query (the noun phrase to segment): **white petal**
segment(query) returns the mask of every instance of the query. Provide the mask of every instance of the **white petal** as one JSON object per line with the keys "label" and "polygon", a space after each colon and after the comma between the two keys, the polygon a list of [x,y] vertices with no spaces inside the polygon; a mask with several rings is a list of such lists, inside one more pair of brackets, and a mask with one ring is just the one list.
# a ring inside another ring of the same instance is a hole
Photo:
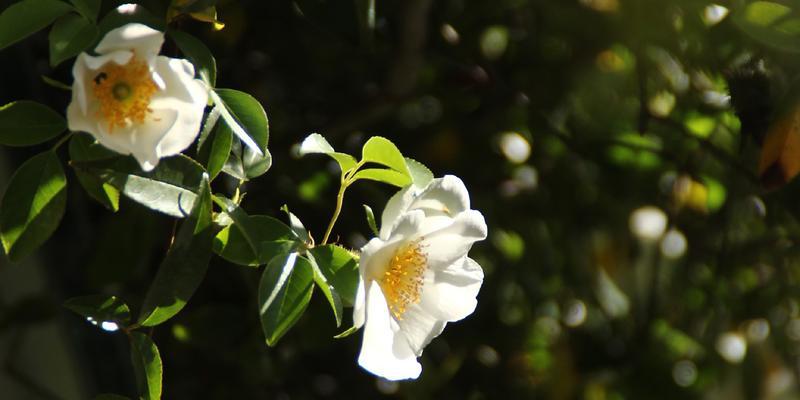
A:
{"label": "white petal", "polygon": [[[91,70],[97,70],[99,69],[109,62],[113,62],[119,65],[127,64],[133,56],[133,53],[129,50],[118,50],[111,52],[94,57],[95,56],[85,56],[84,58],[87,68]],[[88,79],[92,79],[95,77],[85,77]]]}
{"label": "white petal", "polygon": [[73,90],[73,99],[68,106],[67,113],[68,129],[71,131],[76,132],[80,131],[90,133],[95,132],[97,126],[95,121],[87,116],[80,108],[79,103],[76,99],[77,95]]}
{"label": "white petal", "polygon": [[420,209],[425,211],[428,216],[441,215],[454,216],[470,208],[470,204],[469,195],[463,181],[458,177],[451,175],[447,175],[442,178],[436,179],[429,184],[426,188],[410,205],[408,209]]}
{"label": "white petal", "polygon": [[446,268],[465,256],[474,242],[485,239],[487,235],[487,227],[483,215],[479,212],[472,209],[459,214],[453,219],[451,224],[434,232],[426,233],[421,245],[425,246],[428,263],[428,267],[434,270],[440,270]]}
{"label": "white petal", "polygon": [[165,83],[165,89],[152,98],[150,106],[152,110],[169,109],[177,111],[177,119],[170,129],[159,143],[158,148],[158,156],[163,157],[177,154],[189,147],[198,135],[202,121],[203,113],[207,103],[208,95],[204,84],[200,81],[193,78],[193,69],[189,63],[184,60],[161,57],[156,58],[156,71],[163,79]]}
{"label": "white petal", "polygon": [[[92,58],[85,53],[81,53],[76,59],[72,69],[73,78],[72,95],[72,102],[69,104],[71,108],[77,101],[77,104],[80,108],[80,113],[85,116],[87,112],[87,97],[85,81],[88,73],[87,68],[87,58]],[[85,130],[83,129],[73,129],[68,117],[68,121],[70,124],[70,130]]]}
{"label": "white petal", "polygon": [[431,340],[440,335],[445,327],[447,322],[438,318],[419,304],[415,304],[408,307],[402,317],[398,322],[401,331],[404,335],[410,347],[416,356],[420,356],[424,348]]}
{"label": "white petal", "polygon": [[359,276],[359,281],[356,295],[354,304],[353,315],[354,327],[359,328],[363,326],[366,318],[366,293],[364,288],[365,284],[363,277]]}
{"label": "white petal", "polygon": [[483,269],[473,260],[466,257],[443,269],[432,271],[430,281],[426,282],[422,292],[419,306],[438,319],[452,322],[460,320],[471,314],[476,307],[477,303],[476,297],[479,291],[484,278]]}
{"label": "white petal", "polygon": [[134,50],[138,56],[148,60],[158,54],[164,41],[164,34],[145,25],[137,23],[131,23],[109,31],[103,38],[95,49],[97,53],[102,54],[117,50]]}
{"label": "white petal", "polygon": [[400,215],[406,211],[414,198],[415,190],[413,185],[399,191],[389,199],[383,211],[381,219],[380,237],[386,240],[391,232],[391,229]]}
{"label": "white petal", "polygon": [[402,245],[418,238],[421,227],[424,221],[424,213],[420,211],[413,211],[402,215],[395,225],[396,225],[392,231],[390,241],[384,241],[379,238],[372,238],[361,250],[361,257],[359,265],[362,276],[367,280],[373,280],[380,279],[398,248]]}
{"label": "white petal", "polygon": [[123,128],[116,128],[110,133],[104,124],[98,123],[97,132],[91,132],[102,145],[121,154],[132,154],[139,163],[143,170],[150,171],[158,164],[159,156],[157,152],[158,144],[175,123],[178,115],[177,111],[161,109],[147,114],[143,123]]}
{"label": "white petal", "polygon": [[358,358],[359,365],[370,372],[389,380],[414,379],[421,374],[421,366],[417,361],[414,351],[410,347],[404,336],[399,332],[399,328],[391,316],[385,299],[378,285],[374,283],[368,283],[366,299],[366,320],[361,351]]}

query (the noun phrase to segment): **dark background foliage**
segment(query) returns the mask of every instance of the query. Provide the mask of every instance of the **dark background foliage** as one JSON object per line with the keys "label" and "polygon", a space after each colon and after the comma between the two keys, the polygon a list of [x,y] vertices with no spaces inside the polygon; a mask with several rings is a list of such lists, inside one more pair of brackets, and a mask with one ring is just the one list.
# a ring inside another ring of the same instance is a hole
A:
{"label": "dark background foliage", "polygon": [[[356,365],[361,335],[333,341],[338,331],[322,296],[317,292],[307,313],[275,348],[266,347],[255,307],[259,272],[215,258],[199,290],[179,316],[152,331],[164,361],[164,398],[373,398],[385,395],[403,398],[552,398],[557,399],[796,398],[800,331],[797,183],[792,182],[767,191],[756,173],[760,143],[777,107],[795,107],[789,83],[798,67],[798,56],[774,50],[744,34],[729,17],[714,25],[702,17],[709,2],[625,0],[397,0],[375,1],[375,27],[365,23],[368,0],[218,1],[218,13],[227,26],[217,33],[204,23],[182,18],[178,26],[204,39],[218,60],[218,85],[250,92],[263,104],[270,119],[272,170],[246,185],[245,210],[280,217],[279,207],[286,202],[319,239],[332,211],[337,185],[336,166],[322,157],[294,158],[293,147],[309,133],[320,132],[339,150],[357,154],[366,137],[382,134],[395,142],[404,154],[427,164],[437,175],[458,174],[470,190],[474,207],[485,214],[491,235],[471,253],[487,271],[476,314],[451,326],[425,350],[421,379],[397,384],[378,380]],[[113,215],[89,199],[78,185],[70,185],[67,213],[57,233],[33,259],[17,265],[0,260],[0,392],[23,398],[86,398],[102,392],[136,395],[126,336],[101,331],[59,305],[69,297],[95,293],[114,294],[138,306],[169,243],[174,221],[123,199],[119,213]],[[32,98],[64,111],[70,94],[43,84],[41,74],[70,83],[70,62],[50,70],[45,32],[0,52],[0,103]],[[370,235],[360,204],[381,208],[392,188],[360,183],[349,192],[336,230],[337,242],[356,249]],[[671,241],[645,241],[628,227],[634,211],[652,204],[668,216]],[[41,149],[0,149],[0,187],[20,163]],[[143,4],[156,15],[164,15],[167,4],[152,0]],[[727,100],[730,86],[740,113],[738,118]],[[215,190],[231,190],[235,182],[221,179]],[[736,360],[736,343],[747,347],[744,360]],[[167,42],[165,54],[179,56],[176,46]]]}

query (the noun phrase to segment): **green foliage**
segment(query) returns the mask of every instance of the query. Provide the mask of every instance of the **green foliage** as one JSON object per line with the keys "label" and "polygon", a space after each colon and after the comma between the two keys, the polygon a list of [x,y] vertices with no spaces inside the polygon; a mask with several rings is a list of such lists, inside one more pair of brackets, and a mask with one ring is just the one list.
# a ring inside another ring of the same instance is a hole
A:
{"label": "green foliage", "polygon": [[205,172],[200,164],[185,156],[179,155],[161,160],[156,168],[149,172],[144,172],[132,157],[116,157],[111,159],[82,161],[77,161],[72,164],[77,170],[95,177],[101,181],[114,187],[129,198],[153,210],[172,216],[182,218],[188,215],[192,208],[197,196],[195,192],[202,182]]}
{"label": "green foliage", "polygon": [[268,346],[274,346],[298,320],[307,306],[313,291],[313,272],[310,263],[295,252],[287,251],[275,256],[266,267],[260,281],[258,295],[259,313],[261,317],[261,323]]}
{"label": "green foliage", "polygon": [[229,127],[225,124],[216,123],[216,120],[210,123],[207,119],[206,124],[215,125],[213,132],[213,137],[210,141],[206,140],[199,142],[198,161],[205,165],[212,182],[223,169],[231,154],[231,150],[233,145],[233,134]]}
{"label": "green foliage", "polygon": [[354,305],[359,278],[358,261],[354,254],[347,250],[337,245],[325,245],[315,247],[309,250],[309,257],[315,261],[326,280],[332,287],[341,299],[344,306],[351,307]]}
{"label": "green foliage", "polygon": [[216,85],[216,79],[217,71],[216,62],[212,54],[208,48],[203,42],[191,35],[184,32],[172,29],[167,32],[176,43],[182,52],[192,63],[195,67],[196,73],[205,81],[209,83],[212,88]]}
{"label": "green foliage", "polygon": [[70,11],[72,8],[66,3],[56,0],[22,0],[8,7],[0,13],[0,50],[5,48],[50,25],[54,20]]}
{"label": "green foliage", "polygon": [[362,162],[371,162],[381,164],[402,175],[409,176],[409,172],[405,159],[397,147],[388,139],[379,136],[375,136],[366,141],[362,149]]}
{"label": "green foliage", "polygon": [[84,16],[75,14],[67,14],[56,21],[52,27],[49,35],[50,55],[50,64],[53,68],[62,62],[77,55],[86,49],[95,41],[98,31],[94,23],[88,20]]}
{"label": "green foliage", "polygon": [[149,336],[139,332],[133,332],[130,334],[131,356],[132,364],[141,398],[145,400],[157,400],[161,398],[162,390],[162,377],[163,367],[158,348]]}
{"label": "green foliage", "polygon": [[96,21],[99,13],[101,4],[101,0],[70,0],[73,5],[78,12],[86,18],[91,21]]}
{"label": "green foliage", "polygon": [[126,326],[130,321],[131,313],[129,307],[120,299],[115,296],[99,295],[88,295],[69,299],[63,303],[65,307],[95,323],[102,322],[113,322],[119,325]]}
{"label": "green foliage", "polygon": [[339,165],[342,175],[356,167],[357,162],[354,157],[353,157],[348,154],[336,152],[333,148],[323,136],[317,133],[313,133],[305,138],[300,147],[299,152],[300,155],[315,154],[326,154],[335,160]]}
{"label": "green foliage", "polygon": [[800,16],[793,14],[793,10],[787,5],[772,1],[755,1],[741,8],[733,17],[735,22],[742,30],[760,43],[786,52],[800,53],[800,45],[798,41],[800,37]]}
{"label": "green foliage", "polygon": [[[91,197],[108,209],[115,212],[119,210],[119,203],[120,191],[112,185],[104,181],[99,177],[76,168],[74,171],[81,185]],[[70,159],[74,162],[91,161],[115,158],[115,154],[97,143],[87,135],[81,134],[77,134],[70,139],[69,148]]]}
{"label": "green foliage", "polygon": [[290,228],[280,221],[272,217],[260,215],[249,216],[239,209],[234,209],[237,210],[230,213],[234,223],[224,228],[216,235],[213,246],[214,252],[225,259],[236,264],[256,267],[267,263],[287,246],[296,247],[300,245],[300,240]]}
{"label": "green foliage", "polygon": [[216,89],[209,92],[215,105],[219,105],[222,119],[230,128],[249,148],[266,156],[268,154],[267,147],[269,136],[269,127],[265,111],[259,102],[248,94],[232,89]]}
{"label": "green foliage", "polygon": [[62,116],[46,106],[32,101],[17,101],[5,105],[0,110],[0,144],[10,146],[29,146],[39,144],[55,137],[67,128],[66,122]]}
{"label": "green foliage", "polygon": [[190,216],[184,221],[162,263],[157,274],[146,295],[139,319],[139,323],[144,326],[154,326],[164,322],[179,312],[186,304],[204,278],[212,254],[211,245],[217,230],[212,222],[212,205],[209,185],[206,177],[201,184]]}
{"label": "green foliage", "polygon": [[29,255],[46,241],[57,228],[64,213],[66,202],[66,191],[67,181],[57,155],[53,152],[49,151],[33,157],[23,164],[13,175],[0,204],[0,238],[6,253],[12,261],[19,261]]}
{"label": "green foliage", "polygon": [[367,222],[369,227],[374,236],[379,236],[379,230],[377,226],[376,219],[372,208],[367,205],[363,205],[365,212]]}

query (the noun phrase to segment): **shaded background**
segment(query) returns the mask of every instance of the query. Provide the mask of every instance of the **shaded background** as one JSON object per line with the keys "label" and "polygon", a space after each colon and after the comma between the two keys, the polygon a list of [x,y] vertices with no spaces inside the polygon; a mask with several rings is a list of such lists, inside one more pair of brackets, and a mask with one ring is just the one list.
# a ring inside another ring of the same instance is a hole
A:
{"label": "shaded background", "polygon": [[[767,191],[756,173],[760,142],[798,67],[799,57],[769,49],[750,39],[719,9],[704,1],[586,0],[376,0],[374,27],[367,18],[368,0],[218,1],[219,19],[228,25],[217,33],[204,23],[183,20],[179,27],[204,39],[218,60],[218,86],[246,90],[262,102],[270,119],[272,170],[246,185],[245,210],[279,217],[278,208],[286,202],[318,238],[331,214],[338,183],[336,166],[323,157],[295,158],[291,149],[309,133],[320,132],[339,150],[356,154],[367,137],[378,134],[392,139],[405,154],[429,166],[436,175],[460,175],[489,225],[489,239],[475,246],[471,255],[485,268],[486,278],[474,316],[452,325],[424,351],[421,379],[400,384],[378,380],[356,365],[360,334],[341,340],[325,300],[317,292],[306,314],[275,348],[265,346],[255,303],[259,271],[214,259],[202,286],[179,316],[153,331],[164,362],[164,398],[404,398],[765,399],[798,398],[800,340],[798,185],[792,182]],[[104,391],[136,396],[126,336],[101,331],[59,305],[69,297],[97,293],[115,294],[136,308],[168,246],[173,221],[126,200],[115,216],[89,199],[70,174],[68,211],[56,235],[28,262],[13,266],[0,257],[0,392],[16,398],[88,398]],[[71,82],[68,62],[53,70],[48,67],[46,32],[0,52],[0,105],[16,99],[34,99],[64,110],[70,94],[43,84],[40,74]],[[359,184],[349,191],[336,231],[339,243],[357,249],[369,236],[361,203],[379,210],[393,190],[376,184]],[[0,150],[0,188],[22,162],[42,148]],[[164,15],[166,3],[152,0],[143,4],[156,15]],[[230,190],[232,183],[222,178],[215,190]],[[173,44],[166,43],[165,54],[179,56]],[[104,0],[103,13],[119,3]]]}

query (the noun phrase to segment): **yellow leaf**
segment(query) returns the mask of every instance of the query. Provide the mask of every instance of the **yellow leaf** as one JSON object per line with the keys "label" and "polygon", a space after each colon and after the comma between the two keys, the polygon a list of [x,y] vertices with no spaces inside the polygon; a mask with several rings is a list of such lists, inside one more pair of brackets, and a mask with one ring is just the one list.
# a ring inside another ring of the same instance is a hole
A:
{"label": "yellow leaf", "polygon": [[796,104],[790,112],[785,114],[772,124],[767,133],[764,142],[758,167],[758,171],[762,182],[767,188],[774,188],[784,185],[800,173],[800,104]]}

